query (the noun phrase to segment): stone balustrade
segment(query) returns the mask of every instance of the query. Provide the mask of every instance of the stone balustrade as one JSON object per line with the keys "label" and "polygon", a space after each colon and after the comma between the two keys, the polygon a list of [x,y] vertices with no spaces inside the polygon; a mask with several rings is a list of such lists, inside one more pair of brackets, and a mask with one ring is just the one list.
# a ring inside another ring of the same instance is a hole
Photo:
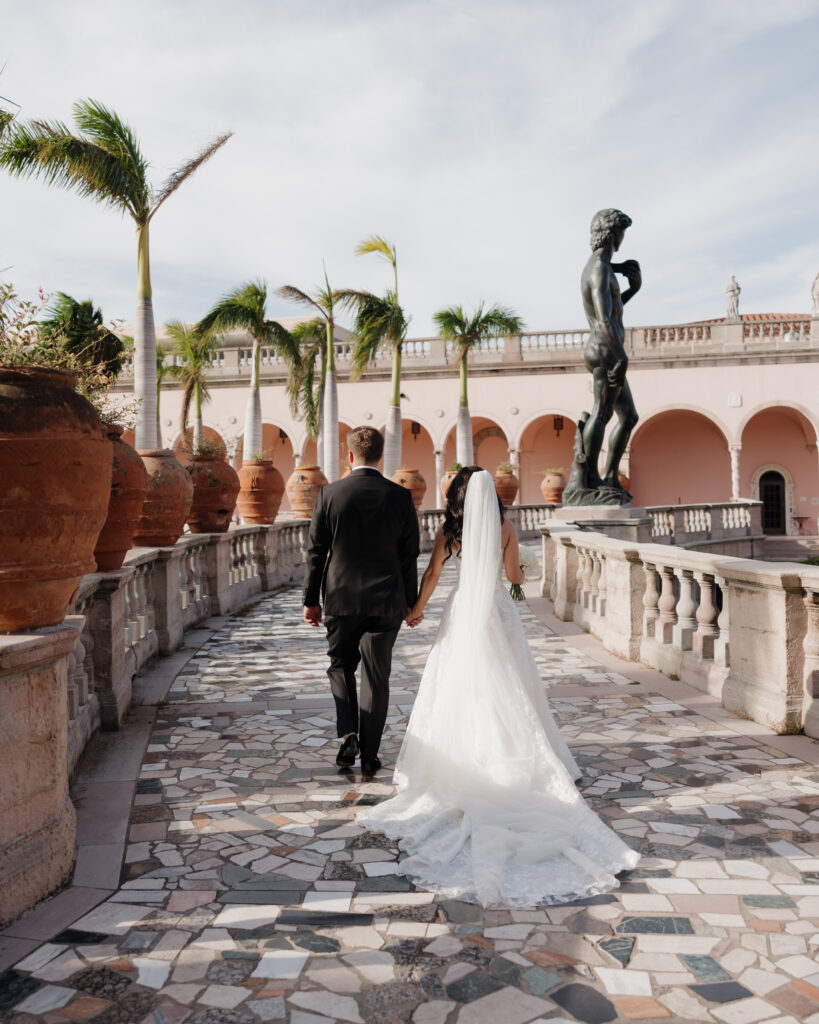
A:
{"label": "stone balustrade", "polygon": [[794,563],[773,563],[693,550],[671,544],[626,542],[554,521],[542,527],[544,568],[542,594],[552,599],[557,618],[572,621],[599,638],[607,649],[625,660],[638,661],[718,697],[727,710],[760,723],[779,733],[804,732],[819,739],[819,569]]}
{"label": "stone balustrade", "polygon": [[[819,348],[819,336],[811,337],[811,317],[774,317],[758,321],[747,319],[740,322],[703,321],[677,325],[661,325],[626,328],[624,342],[632,362],[702,358],[717,358],[744,353],[800,352]],[[482,339],[469,356],[472,370],[483,366],[510,369],[518,364],[582,364],[588,329],[576,328],[523,333],[519,336]],[[457,353],[453,346],[436,337],[408,339],[403,345],[404,372],[439,372],[445,368],[456,369]],[[236,334],[214,351],[208,375],[213,378],[249,378],[252,368],[252,349],[244,335]],[[266,379],[287,377],[287,368],[281,356],[272,348],[263,347],[261,353],[261,374]],[[349,343],[337,340],[336,349],[337,372],[342,379],[350,375],[353,349]],[[393,353],[386,347],[379,351],[368,372],[390,372]],[[123,368],[122,379],[129,379],[133,373],[132,357]]]}

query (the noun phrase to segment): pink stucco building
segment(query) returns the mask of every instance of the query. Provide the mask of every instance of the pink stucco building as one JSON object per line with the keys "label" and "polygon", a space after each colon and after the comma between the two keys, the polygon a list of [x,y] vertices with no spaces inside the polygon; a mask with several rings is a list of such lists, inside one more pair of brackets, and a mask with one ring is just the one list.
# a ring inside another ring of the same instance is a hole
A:
{"label": "pink stucco building", "polygon": [[[736,322],[720,320],[626,329],[626,345],[630,355],[629,378],[640,418],[623,464],[636,505],[655,505],[763,497],[766,533],[816,533],[819,510],[819,378],[814,370],[819,359],[819,319],[809,315],[751,314]],[[477,463],[490,470],[507,461],[519,467],[521,504],[542,502],[539,486],[545,469],[570,466],[576,419],[591,402],[590,377],[583,364],[584,330],[542,331],[487,342],[470,359],[470,400]],[[456,360],[438,338],[407,341],[403,377],[403,464],[420,469],[429,484],[423,507],[439,505],[437,482],[454,458],[458,385]],[[227,339],[218,351],[211,374],[211,399],[204,409],[205,424],[234,450],[242,429],[250,370],[248,340],[239,335]],[[269,351],[263,357],[261,397],[264,423],[264,446],[286,478],[296,463],[315,460],[315,444],[307,436],[303,422],[291,416],[284,387],[285,369]],[[384,425],[389,392],[390,357],[385,353],[360,381],[349,380],[347,332],[338,331],[339,407],[342,425]],[[163,442],[172,445],[179,440],[180,390],[163,387],[161,415]]]}

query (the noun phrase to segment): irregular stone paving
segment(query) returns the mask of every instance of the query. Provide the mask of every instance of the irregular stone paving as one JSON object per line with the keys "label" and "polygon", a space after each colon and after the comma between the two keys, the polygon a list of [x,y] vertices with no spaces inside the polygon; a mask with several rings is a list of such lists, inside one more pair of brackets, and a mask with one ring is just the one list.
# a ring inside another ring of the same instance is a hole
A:
{"label": "irregular stone paving", "polygon": [[[561,687],[553,708],[584,772],[583,792],[593,806],[644,858],[616,892],[565,906],[489,911],[415,890],[395,872],[399,853],[389,841],[354,824],[356,810],[391,793],[389,772],[365,783],[358,772],[339,773],[333,761],[337,746],[326,682],[323,633],[299,625],[299,594],[295,589],[265,599],[218,631],[179,675],[159,713],[137,787],[120,890],[0,976],[0,1021],[22,1024],[31,1020],[208,1024],[264,1021],[323,1024],[328,1021],[431,1024],[523,1024],[537,1021],[686,1020],[733,1024],[819,1022],[819,773],[815,767],[702,714],[607,670],[547,629],[524,607],[525,626],[545,678]],[[429,643],[451,578],[446,578],[422,628],[399,635],[384,760],[395,758]]]}

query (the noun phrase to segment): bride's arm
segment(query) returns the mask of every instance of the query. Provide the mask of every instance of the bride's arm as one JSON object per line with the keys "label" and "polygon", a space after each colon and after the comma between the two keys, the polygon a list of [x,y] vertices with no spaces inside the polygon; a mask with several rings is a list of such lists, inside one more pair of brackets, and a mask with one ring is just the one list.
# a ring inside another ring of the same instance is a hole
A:
{"label": "bride's arm", "polygon": [[509,582],[515,584],[522,584],[525,579],[525,574],[520,565],[519,546],[518,535],[515,527],[509,520],[505,520],[502,529],[503,556],[505,573]]}
{"label": "bride's arm", "polygon": [[416,625],[423,617],[423,611],[434,591],[440,577],[443,566],[447,558],[443,528],[439,527],[436,533],[434,545],[428,566],[423,575],[420,586],[418,599],[407,614],[406,621],[411,625]]}

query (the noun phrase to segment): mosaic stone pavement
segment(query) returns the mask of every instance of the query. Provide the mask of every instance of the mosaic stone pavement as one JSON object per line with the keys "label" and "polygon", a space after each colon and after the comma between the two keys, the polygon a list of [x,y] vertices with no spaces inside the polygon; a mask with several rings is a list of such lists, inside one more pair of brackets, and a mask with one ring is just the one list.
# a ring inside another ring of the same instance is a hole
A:
{"label": "mosaic stone pavement", "polygon": [[[744,736],[736,721],[707,713],[603,668],[523,609],[525,625],[545,679],[560,688],[552,706],[584,772],[583,792],[591,804],[644,858],[616,892],[565,906],[489,911],[415,890],[397,873],[398,852],[383,836],[367,833],[353,821],[358,808],[392,792],[387,770],[371,781],[336,769],[332,705],[328,697],[322,634],[299,625],[299,595],[296,589],[266,598],[216,632],[178,676],[159,712],[137,785],[119,891],[0,975],[0,1022],[93,1020],[97,1024],[226,1024],[262,1021],[321,1024],[329,1021],[430,1024],[523,1024],[544,1021],[710,1021],[716,1024],[819,1024],[819,770],[789,755],[770,737]],[[395,757],[430,640],[451,578],[445,580],[422,628],[401,633],[396,651],[391,710],[382,755],[387,766]]]}

